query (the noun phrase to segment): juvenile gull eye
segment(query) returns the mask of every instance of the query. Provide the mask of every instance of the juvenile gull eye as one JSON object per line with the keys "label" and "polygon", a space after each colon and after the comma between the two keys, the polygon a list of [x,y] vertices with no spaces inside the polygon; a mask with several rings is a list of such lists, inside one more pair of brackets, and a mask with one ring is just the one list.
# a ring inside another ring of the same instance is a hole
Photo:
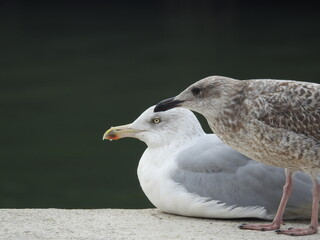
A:
{"label": "juvenile gull eye", "polygon": [[153,118],[152,121],[153,123],[158,124],[161,122],[160,118]]}
{"label": "juvenile gull eye", "polygon": [[198,95],[200,93],[201,89],[197,87],[195,87],[191,89],[191,91],[193,94],[194,95]]}

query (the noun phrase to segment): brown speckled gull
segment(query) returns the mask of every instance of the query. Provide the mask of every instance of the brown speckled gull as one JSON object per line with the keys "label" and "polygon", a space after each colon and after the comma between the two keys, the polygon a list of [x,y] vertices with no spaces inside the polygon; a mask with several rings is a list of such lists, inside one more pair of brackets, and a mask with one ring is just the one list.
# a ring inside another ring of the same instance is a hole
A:
{"label": "brown speckled gull", "polygon": [[[283,194],[277,213],[272,223],[267,225],[242,224],[240,229],[268,230],[274,230],[278,233],[290,235],[305,235],[317,233],[318,229],[318,215],[320,192],[320,185],[317,177],[320,175],[320,85],[315,83],[284,80],[258,79],[254,80],[239,80],[218,76],[211,76],[194,83],[176,97],[162,101],[156,106],[155,111],[163,111],[175,107],[184,107],[200,113],[205,116],[212,130],[228,145],[249,157],[261,162],[286,169],[286,183],[284,187]],[[296,170],[301,170],[309,174],[313,181],[312,195],[313,199],[313,206],[310,226],[305,229],[298,229],[278,230],[282,222],[283,215],[289,196],[293,189],[292,177]]]}

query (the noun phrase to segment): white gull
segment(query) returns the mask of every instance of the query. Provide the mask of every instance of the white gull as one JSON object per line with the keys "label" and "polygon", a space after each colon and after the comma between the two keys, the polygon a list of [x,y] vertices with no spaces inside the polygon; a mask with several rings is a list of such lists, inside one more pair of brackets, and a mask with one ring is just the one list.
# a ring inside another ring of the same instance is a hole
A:
{"label": "white gull", "polygon": [[[115,140],[126,137],[136,138],[146,143],[148,147],[143,154],[139,162],[138,171],[138,176],[142,189],[150,201],[161,211],[178,215],[213,218],[251,218],[272,219],[276,212],[282,193],[282,186],[285,182],[285,175],[283,169],[262,164],[250,159],[222,143],[220,139],[214,134],[206,134],[194,114],[189,110],[180,108],[154,113],[154,105],[141,114],[133,123],[110,128],[104,135],[103,139]],[[308,218],[311,209],[312,199],[309,193],[312,184],[308,176],[303,173],[299,173],[294,177],[295,185],[292,197],[289,201],[285,218],[289,219]]]}

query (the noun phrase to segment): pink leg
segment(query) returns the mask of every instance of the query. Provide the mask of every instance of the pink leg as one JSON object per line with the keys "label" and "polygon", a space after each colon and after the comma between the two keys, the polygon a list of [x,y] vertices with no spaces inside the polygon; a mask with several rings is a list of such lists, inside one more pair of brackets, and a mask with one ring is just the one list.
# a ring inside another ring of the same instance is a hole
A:
{"label": "pink leg", "polygon": [[283,188],[283,194],[275,217],[272,223],[270,224],[245,224],[245,223],[239,226],[240,229],[249,230],[254,230],[267,231],[279,229],[281,224],[283,223],[283,217],[284,211],[290,195],[293,189],[293,185],[292,178],[293,172],[287,169],[285,169],[286,177],[286,182]]}
{"label": "pink leg", "polygon": [[313,180],[313,190],[312,192],[313,196],[313,200],[312,211],[311,220],[310,224],[308,228],[301,229],[297,229],[291,228],[287,230],[277,230],[276,232],[279,234],[284,234],[294,236],[300,236],[314,234],[318,232],[318,212],[319,208],[320,192],[320,185],[316,177]]}

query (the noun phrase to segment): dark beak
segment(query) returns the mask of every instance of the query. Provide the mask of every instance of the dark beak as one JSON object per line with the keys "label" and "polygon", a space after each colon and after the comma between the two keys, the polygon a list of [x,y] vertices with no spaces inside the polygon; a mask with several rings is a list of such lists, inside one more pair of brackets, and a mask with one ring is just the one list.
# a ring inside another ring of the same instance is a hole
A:
{"label": "dark beak", "polygon": [[158,103],[154,109],[154,112],[159,112],[164,111],[180,106],[179,104],[184,102],[185,101],[176,100],[175,101],[173,96],[172,98],[166,99]]}

